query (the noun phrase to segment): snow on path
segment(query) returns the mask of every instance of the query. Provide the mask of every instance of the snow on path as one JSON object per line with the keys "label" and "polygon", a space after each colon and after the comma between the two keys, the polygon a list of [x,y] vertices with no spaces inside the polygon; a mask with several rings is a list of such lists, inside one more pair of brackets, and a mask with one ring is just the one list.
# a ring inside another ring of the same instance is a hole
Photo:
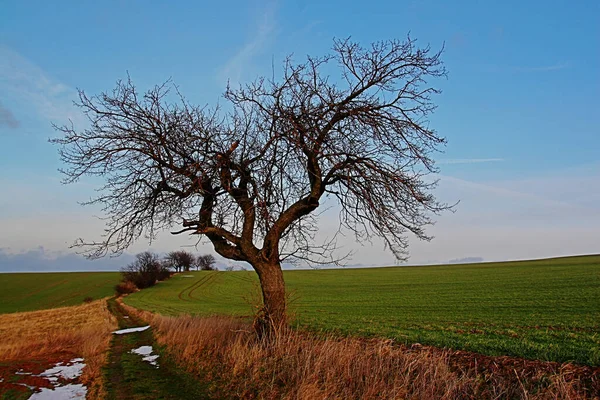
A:
{"label": "snow on path", "polygon": [[85,365],[83,362],[83,358],[75,358],[70,361],[71,365],[64,365],[64,363],[60,362],[53,367],[43,372],[38,376],[47,378],[51,381],[57,381],[59,377],[69,380],[75,379],[80,376]]}
{"label": "snow on path", "polygon": [[84,385],[80,384],[68,384],[66,385],[57,387],[53,389],[43,388],[42,387],[41,392],[34,393],[28,400],[56,400],[85,399],[87,393],[87,389]]}
{"label": "snow on path", "polygon": [[81,375],[82,371],[85,366],[83,358],[75,358],[67,363],[59,362],[53,367],[36,376],[47,379],[53,385],[57,385],[52,388],[38,388],[30,387],[34,390],[39,389],[40,391],[32,394],[29,398],[31,400],[57,400],[86,399],[87,389],[84,385],[71,383],[63,385],[59,383],[59,378],[66,380],[72,380],[77,378]]}
{"label": "snow on path", "polygon": [[139,332],[147,330],[150,326],[148,324],[147,326],[131,328],[123,329],[112,332],[114,334],[118,334],[118,335],[122,334],[126,334],[135,332]]}
{"label": "snow on path", "polygon": [[159,355],[152,355],[153,350],[152,346],[142,346],[138,348],[131,350],[131,353],[137,354],[143,356],[142,360],[148,362],[152,365],[158,367],[158,365],[156,361],[158,359]]}

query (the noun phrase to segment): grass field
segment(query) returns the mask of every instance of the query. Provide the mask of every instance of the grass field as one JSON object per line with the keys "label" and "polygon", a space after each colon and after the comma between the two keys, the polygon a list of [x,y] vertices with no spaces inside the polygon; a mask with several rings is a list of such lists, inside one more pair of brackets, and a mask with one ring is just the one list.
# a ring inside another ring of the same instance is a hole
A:
{"label": "grass field", "polygon": [[0,314],[4,313],[21,312],[68,306],[81,304],[86,297],[97,299],[114,295],[114,286],[120,281],[120,274],[116,272],[76,272],[74,273],[8,273],[0,274]]}
{"label": "grass field", "polygon": [[[291,295],[290,310],[295,316],[297,324],[305,328],[349,334],[390,337],[404,343],[419,343],[474,351],[489,355],[506,355],[563,362],[570,361],[591,365],[600,365],[600,256],[583,256],[534,261],[438,266],[296,271],[285,271],[286,286]],[[253,272],[196,272],[181,274],[152,288],[131,295],[124,301],[132,306],[169,315],[188,313],[200,315],[226,314],[235,315],[251,315],[260,297],[256,276]]]}

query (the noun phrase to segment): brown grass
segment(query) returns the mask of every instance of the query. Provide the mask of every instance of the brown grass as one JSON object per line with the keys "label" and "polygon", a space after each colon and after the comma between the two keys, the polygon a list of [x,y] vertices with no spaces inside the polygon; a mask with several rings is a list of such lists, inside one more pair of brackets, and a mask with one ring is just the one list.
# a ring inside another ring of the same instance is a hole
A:
{"label": "brown grass", "polygon": [[101,368],[105,364],[107,352],[110,344],[111,332],[117,328],[116,318],[108,311],[105,299],[91,302],[84,305],[29,312],[0,315],[0,359],[6,362],[39,359],[52,359],[70,357],[83,357],[86,364],[81,379],[88,388],[88,398],[101,398],[104,393]]}
{"label": "brown grass", "polygon": [[504,398],[529,399],[567,399],[598,398],[598,369],[583,368],[584,374],[574,366],[568,368],[552,363],[546,363],[501,357],[495,358],[422,346],[411,348],[394,345],[391,340],[325,337],[296,331],[281,332],[272,342],[262,342],[257,339],[249,325],[243,321],[225,317],[197,318],[186,316],[172,318],[139,311],[125,305],[127,311],[138,315],[154,326],[158,343],[164,345],[177,361],[190,372],[212,383],[212,394],[218,398],[226,397],[252,399],[496,399]]}

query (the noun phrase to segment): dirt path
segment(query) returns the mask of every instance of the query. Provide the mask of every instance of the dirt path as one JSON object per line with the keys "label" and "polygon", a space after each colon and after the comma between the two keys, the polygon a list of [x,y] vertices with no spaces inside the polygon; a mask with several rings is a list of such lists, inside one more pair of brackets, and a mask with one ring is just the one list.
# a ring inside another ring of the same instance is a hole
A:
{"label": "dirt path", "polygon": [[[108,364],[105,370],[107,393],[107,399],[111,400],[134,399],[208,399],[206,388],[190,375],[177,368],[173,361],[166,357],[155,344],[152,333],[152,328],[143,331],[128,333],[119,335],[115,334],[112,340]],[[120,329],[144,326],[145,324],[134,317],[127,314],[113,298],[108,303],[111,312],[117,317]],[[138,349],[142,353],[151,347],[152,355],[158,355],[157,359],[143,360],[143,355],[133,353],[132,350]],[[152,360],[156,365],[151,364]]]}

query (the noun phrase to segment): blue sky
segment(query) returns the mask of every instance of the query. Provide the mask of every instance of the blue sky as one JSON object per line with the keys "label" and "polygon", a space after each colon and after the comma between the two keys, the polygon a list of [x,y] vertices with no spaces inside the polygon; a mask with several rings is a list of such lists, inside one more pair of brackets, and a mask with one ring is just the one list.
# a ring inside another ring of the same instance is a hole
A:
{"label": "blue sky", "polygon": [[[439,198],[448,202],[461,201],[455,213],[442,216],[430,231],[436,238],[430,243],[413,241],[411,263],[438,262],[469,257],[496,260],[600,252],[600,99],[600,23],[600,3],[596,1],[519,1],[487,2],[395,1],[369,2],[345,1],[151,2],[147,1],[61,2],[3,1],[0,5],[0,244],[0,269],[12,269],[17,256],[32,255],[42,267],[56,268],[59,257],[70,257],[68,245],[77,237],[96,238],[103,225],[93,217],[99,210],[77,206],[91,195],[95,183],[88,181],[72,186],[61,186],[57,152],[46,140],[56,135],[50,123],[85,123],[71,103],[78,87],[92,94],[109,89],[128,72],[141,90],[171,77],[190,101],[203,105],[219,102],[228,79],[234,84],[269,74],[274,61],[276,73],[282,58],[291,53],[300,61],[306,54],[321,55],[330,49],[333,37],[348,37],[365,44],[378,40],[405,37],[407,33],[436,50],[445,45],[444,60],[449,71],[448,79],[434,82],[444,93],[435,100],[439,107],[430,122],[449,141],[445,153],[436,157],[441,168]],[[360,250],[352,262],[373,265],[392,263],[394,258],[377,242]],[[151,247],[159,252],[195,243],[185,238],[163,235]],[[149,244],[140,241],[131,251],[144,250]],[[349,237],[343,241],[347,249],[357,247]],[[108,262],[100,260],[91,265],[104,268]],[[331,224],[325,215],[323,236]]]}

